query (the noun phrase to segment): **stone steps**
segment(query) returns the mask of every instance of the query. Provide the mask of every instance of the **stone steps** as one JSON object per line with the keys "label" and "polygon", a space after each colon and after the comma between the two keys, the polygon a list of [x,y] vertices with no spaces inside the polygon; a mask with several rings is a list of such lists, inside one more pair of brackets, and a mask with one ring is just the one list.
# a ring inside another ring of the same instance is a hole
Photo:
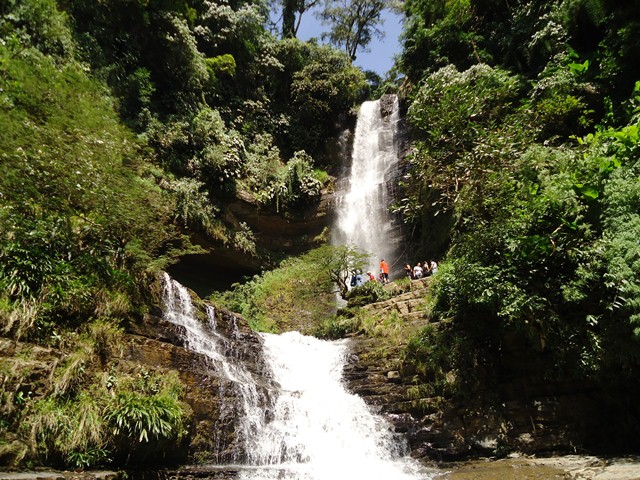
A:
{"label": "stone steps", "polygon": [[[394,312],[410,321],[426,318],[424,314],[425,301],[424,298],[430,283],[430,278],[411,281],[410,290],[396,295],[390,299],[363,306],[363,310],[376,314],[388,315]],[[395,284],[390,284],[384,287],[393,292],[398,288]]]}

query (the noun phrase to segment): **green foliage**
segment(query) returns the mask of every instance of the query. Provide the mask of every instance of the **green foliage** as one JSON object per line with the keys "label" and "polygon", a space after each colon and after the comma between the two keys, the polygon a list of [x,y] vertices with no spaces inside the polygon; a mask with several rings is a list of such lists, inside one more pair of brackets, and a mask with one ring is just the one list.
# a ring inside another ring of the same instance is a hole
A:
{"label": "green foliage", "polygon": [[603,129],[580,140],[578,149],[532,146],[509,162],[504,161],[483,175],[482,190],[468,184],[458,191],[448,261],[441,264],[438,277],[433,284],[433,314],[438,318],[453,318],[470,336],[471,341],[494,336],[499,338],[515,331],[528,337],[532,350],[545,351],[554,361],[552,376],[603,377],[616,362],[635,365],[638,357],[634,346],[623,355],[612,345],[633,342],[631,332],[635,325],[637,280],[634,275],[637,250],[630,242],[637,235],[633,213],[637,207],[635,181],[635,158],[638,142],[634,125],[617,129]]}
{"label": "green foliage", "polygon": [[101,406],[96,403],[96,399],[89,395],[85,394],[73,401],[56,399],[52,397],[34,402],[31,406],[31,410],[23,429],[28,429],[33,453],[55,463],[60,462],[76,468],[83,468],[99,465],[108,459],[109,452],[105,449],[107,433]]}
{"label": "green foliage", "polygon": [[427,325],[424,329],[410,339],[403,353],[402,360],[404,367],[411,371],[417,380],[418,386],[414,388],[413,395],[434,397],[437,396],[450,397],[472,392],[475,387],[467,383],[474,378],[473,369],[477,350],[462,333],[456,332],[448,325]]}
{"label": "green foliage", "polygon": [[359,50],[367,51],[367,47],[374,38],[383,39],[384,31],[380,29],[382,11],[386,8],[386,3],[381,0],[351,0],[339,2],[326,3],[324,9],[320,14],[323,23],[330,26],[330,32],[322,36],[328,38],[331,44],[342,47],[349,57],[354,61]]}
{"label": "green foliage", "polygon": [[182,433],[182,419],[183,411],[176,399],[172,396],[160,395],[149,396],[145,394],[138,394],[130,392],[120,394],[116,397],[105,418],[114,425],[114,434],[123,435],[134,441],[143,442],[148,442],[150,438],[177,439]]}
{"label": "green foliage", "polygon": [[366,281],[363,285],[352,288],[348,293],[346,298],[348,302],[348,307],[357,307],[391,298],[391,293],[384,289],[380,283],[376,281]]}
{"label": "green foliage", "polygon": [[617,103],[626,97],[637,76],[631,60],[640,50],[637,33],[639,26],[632,4],[597,0],[517,0],[507,3],[497,0],[463,0],[436,2],[412,0],[405,3],[407,18],[403,34],[404,46],[399,63],[413,85],[440,68],[450,64],[461,70],[468,69],[472,64],[485,63],[534,79],[556,56],[575,51],[582,60],[573,59],[571,68],[582,75],[586,81],[594,81],[603,88],[601,94],[610,95]]}
{"label": "green foliage", "polygon": [[45,54],[61,58],[66,58],[73,55],[75,48],[68,25],[67,15],[59,11],[56,0],[6,0],[0,8],[0,35],[11,42],[18,42],[31,47],[35,47]]}
{"label": "green foliage", "polygon": [[223,54],[225,55],[220,55],[213,58],[207,58],[205,61],[206,64],[211,76],[214,77],[224,75],[234,76],[236,69],[236,64],[235,60],[233,56],[229,54]]}
{"label": "green foliage", "polygon": [[319,200],[322,188],[331,179],[327,173],[313,168],[313,159],[305,151],[297,151],[286,163],[282,160],[280,150],[273,143],[273,137],[269,135],[258,135],[247,148],[244,167],[243,178],[240,183],[247,189],[252,192],[259,204],[264,207],[268,207],[278,212],[286,212],[299,213]]}
{"label": "green foliage", "polygon": [[486,59],[478,57],[477,45],[482,38],[471,28],[475,12],[471,0],[457,0],[447,2],[434,2],[412,1],[407,2],[405,8],[408,13],[408,19],[404,33],[405,42],[401,62],[404,71],[406,71],[415,83],[422,77],[423,72],[433,71],[451,63],[465,70],[473,63]]}
{"label": "green foliage", "polygon": [[583,63],[572,63],[575,53],[558,55],[550,62],[540,74],[536,83],[529,94],[532,119],[535,125],[541,126],[537,132],[537,141],[543,141],[555,138],[565,141],[569,136],[587,134],[589,128],[593,126],[594,108],[598,105],[591,105],[595,102],[593,95],[594,86],[583,81],[589,64],[588,59]]}
{"label": "green foliage", "polygon": [[[590,381],[609,386],[634,385],[640,366],[638,343],[638,270],[637,225],[638,94],[626,54],[638,48],[638,42],[625,35],[638,28],[629,8],[613,2],[588,1],[518,2],[508,5],[470,0],[458,2],[409,2],[403,63],[409,76],[408,116],[414,130],[415,141],[403,195],[396,207],[413,226],[412,239],[418,249],[447,254],[432,285],[431,318],[451,324],[428,338],[417,338],[407,352],[406,367],[419,373],[418,382],[435,382],[439,393],[470,390],[480,375],[488,382],[502,371],[499,352],[516,337],[530,358],[546,359],[539,372],[545,379]],[[435,351],[441,345],[452,352],[447,358]],[[446,239],[434,238],[433,230],[446,231]],[[479,64],[460,73],[471,62]]]}
{"label": "green foliage", "polygon": [[23,412],[20,431],[27,439],[33,457],[54,465],[77,468],[92,468],[108,464],[116,459],[128,463],[141,463],[145,461],[143,456],[159,450],[165,442],[179,442],[184,434],[185,424],[188,420],[188,411],[180,401],[182,394],[180,383],[175,374],[155,373],[141,370],[134,376],[111,369],[108,381],[102,381],[102,376],[88,375],[83,382],[83,388],[77,392],[56,390],[56,394],[31,401]]}
{"label": "green foliage", "polygon": [[175,221],[186,228],[196,231],[202,232],[216,239],[226,241],[227,237],[224,226],[221,221],[217,219],[218,212],[214,205],[210,202],[208,195],[202,183],[192,178],[183,178],[167,182],[164,186],[169,191],[173,192],[176,198]]}
{"label": "green foliage", "polygon": [[291,88],[291,106],[294,112],[291,117],[291,144],[296,150],[317,151],[322,142],[336,133],[336,119],[343,115],[361,98],[366,86],[364,74],[350,63],[348,56],[326,47],[318,47],[312,50],[309,62],[301,69],[294,73]]}
{"label": "green foliage", "polygon": [[[119,124],[110,99],[102,89],[85,75],[80,66],[72,62],[59,67],[35,50],[26,50],[18,57],[6,47],[0,47],[5,72],[1,78],[3,107],[0,111],[0,126],[6,134],[0,140],[0,150],[4,171],[0,184],[0,259],[0,286],[14,305],[13,312],[23,311],[28,298],[33,314],[24,316],[25,321],[4,323],[5,332],[39,335],[43,339],[60,321],[71,325],[95,314],[106,288],[110,295],[137,295],[133,279],[143,273],[152,257],[161,257],[171,242],[174,248],[182,243],[170,219],[171,199],[143,176],[145,167],[133,136]],[[135,302],[126,302],[130,310]]]}
{"label": "green foliage", "polygon": [[213,296],[213,300],[243,315],[255,330],[277,332],[296,330],[309,332],[314,331],[323,320],[332,315],[335,309],[336,281],[340,281],[345,289],[349,271],[353,268],[363,268],[365,256],[347,247],[335,247],[324,245],[298,257],[293,257],[282,262],[279,267],[265,272],[242,284],[234,284],[233,290]]}
{"label": "green foliage", "polygon": [[422,209],[432,202],[436,211],[446,211],[453,206],[464,185],[480,182],[485,173],[499,164],[501,150],[505,150],[505,156],[509,155],[509,139],[497,135],[490,137],[492,131],[497,128],[503,117],[511,113],[520,88],[519,79],[504,71],[484,65],[477,65],[464,72],[458,72],[454,67],[446,67],[431,75],[423,84],[415,96],[408,112],[408,118],[420,139],[410,159],[411,168],[424,173],[410,177],[407,186],[407,195],[399,206],[399,210],[410,220],[421,215]]}
{"label": "green foliage", "polygon": [[303,151],[299,151],[281,168],[276,172],[275,177],[260,194],[259,198],[262,204],[275,204],[275,210],[285,209],[294,211],[301,211],[319,200],[323,185],[316,177],[317,173],[313,168],[313,159]]}

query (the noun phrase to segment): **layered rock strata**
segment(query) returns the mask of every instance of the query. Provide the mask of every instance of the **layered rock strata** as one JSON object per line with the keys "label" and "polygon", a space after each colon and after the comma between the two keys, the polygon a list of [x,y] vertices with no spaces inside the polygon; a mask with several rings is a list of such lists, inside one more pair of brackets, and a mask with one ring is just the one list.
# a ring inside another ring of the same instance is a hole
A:
{"label": "layered rock strata", "polygon": [[[387,418],[397,431],[406,436],[413,457],[437,460],[453,460],[482,455],[501,455],[513,451],[535,454],[548,453],[573,453],[595,436],[602,412],[598,411],[597,394],[587,385],[548,382],[543,376],[545,357],[531,358],[522,344],[523,339],[516,337],[506,339],[498,361],[492,365],[478,365],[477,372],[483,385],[494,385],[490,390],[473,392],[453,398],[427,395],[414,371],[398,361],[406,344],[392,345],[384,354],[385,359],[396,359],[396,363],[381,360],[379,339],[356,334],[351,340],[352,354],[345,368],[345,379],[350,389],[362,397],[375,410]],[[392,314],[399,315],[417,331],[427,325],[423,299],[429,279],[412,282],[412,291],[366,307],[374,315],[387,316]],[[454,383],[456,379],[453,371],[447,381]]]}

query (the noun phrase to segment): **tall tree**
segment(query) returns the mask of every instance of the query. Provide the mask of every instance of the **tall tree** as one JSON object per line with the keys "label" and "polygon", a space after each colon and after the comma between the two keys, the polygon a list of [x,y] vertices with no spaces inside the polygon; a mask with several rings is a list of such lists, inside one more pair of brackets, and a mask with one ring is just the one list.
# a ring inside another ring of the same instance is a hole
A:
{"label": "tall tree", "polygon": [[282,11],[282,38],[296,38],[301,24],[303,14],[311,10],[315,7],[320,4],[321,0],[280,0]]}
{"label": "tall tree", "polygon": [[318,15],[323,23],[331,27],[330,32],[322,35],[322,39],[328,39],[331,44],[344,49],[351,59],[355,61],[358,50],[367,51],[367,46],[374,37],[380,39],[384,38],[384,33],[379,27],[383,22],[381,16],[382,12],[387,6],[385,0],[340,0],[334,1],[328,0],[323,11]]}
{"label": "tall tree", "polygon": [[296,30],[295,26],[296,24],[296,18],[295,16],[297,8],[298,0],[282,0],[282,38],[295,38]]}

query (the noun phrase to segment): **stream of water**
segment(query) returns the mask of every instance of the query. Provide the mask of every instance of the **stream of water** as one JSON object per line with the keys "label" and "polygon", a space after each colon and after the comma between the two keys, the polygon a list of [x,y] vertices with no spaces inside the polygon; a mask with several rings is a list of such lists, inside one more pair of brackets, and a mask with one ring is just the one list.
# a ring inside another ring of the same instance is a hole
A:
{"label": "stream of water", "polygon": [[397,253],[401,232],[389,211],[394,199],[392,194],[395,188],[398,158],[397,145],[397,128],[399,117],[399,110],[397,98],[393,97],[393,107],[389,115],[382,115],[380,100],[364,102],[360,108],[355,133],[350,170],[346,180],[338,184],[336,218],[331,241],[337,245],[350,245],[371,256],[368,269],[377,276],[379,261],[384,258],[392,267],[396,266],[396,270],[401,270]]}
{"label": "stream of water", "polygon": [[164,284],[165,319],[174,324],[182,327],[185,346],[192,351],[202,354],[209,360],[210,368],[215,371],[219,372],[220,376],[226,383],[222,383],[223,388],[233,388],[237,393],[241,401],[239,405],[229,406],[236,410],[234,414],[240,419],[236,423],[237,430],[248,451],[252,448],[256,432],[263,430],[266,421],[264,409],[260,407],[264,400],[256,388],[256,380],[240,361],[230,354],[233,350],[230,340],[218,333],[216,324],[214,307],[206,304],[207,323],[204,323],[197,318],[191,297],[186,287],[185,287],[165,273]]}
{"label": "stream of water", "polygon": [[251,463],[261,468],[242,473],[242,479],[336,480],[343,479],[393,480],[430,479],[432,475],[416,462],[404,457],[405,451],[403,440],[392,433],[387,423],[380,417],[373,414],[361,398],[348,392],[342,381],[342,372],[347,352],[347,342],[327,342],[293,332],[280,335],[264,334],[264,348],[265,358],[280,386],[279,394],[273,408],[273,418],[259,434],[256,451],[251,454]]}
{"label": "stream of water", "polygon": [[373,414],[361,398],[348,392],[344,386],[342,372],[348,350],[347,341],[325,341],[292,332],[279,335],[262,334],[264,359],[275,388],[268,400],[257,393],[256,378],[229,354],[229,340],[217,332],[212,306],[207,306],[208,322],[198,319],[188,290],[167,275],[165,279],[165,319],[182,327],[186,347],[207,357],[212,368],[238,390],[241,405],[236,422],[236,431],[244,443],[248,461],[239,470],[239,479],[337,480],[346,479],[391,480],[432,479],[434,473],[405,456],[406,450],[402,438],[394,434],[385,420]]}
{"label": "stream of water", "polygon": [[[382,417],[374,414],[361,398],[348,392],[343,381],[343,370],[348,352],[348,341],[323,341],[294,332],[278,335],[262,334],[263,356],[270,378],[260,385],[271,385],[271,393],[258,393],[258,380],[233,356],[234,342],[218,333],[214,308],[206,305],[204,319],[199,319],[187,288],[165,275],[165,319],[181,327],[186,347],[205,356],[221,378],[221,388],[234,388],[239,405],[233,407],[237,435],[246,452],[242,465],[218,466],[224,478],[237,478],[243,480],[429,480],[438,477],[455,479],[539,479],[556,478],[563,473],[553,465],[539,465],[517,461],[505,464],[470,464],[450,473],[428,468],[408,457],[404,441]],[[371,271],[378,273],[377,264],[382,257],[392,264],[396,262],[397,250],[393,222],[388,210],[392,198],[389,185],[397,167],[396,126],[398,115],[397,100],[391,113],[385,117],[381,114],[380,101],[363,103],[360,111],[356,130],[350,175],[339,195],[337,218],[332,241],[336,244],[354,246],[371,255]]]}

